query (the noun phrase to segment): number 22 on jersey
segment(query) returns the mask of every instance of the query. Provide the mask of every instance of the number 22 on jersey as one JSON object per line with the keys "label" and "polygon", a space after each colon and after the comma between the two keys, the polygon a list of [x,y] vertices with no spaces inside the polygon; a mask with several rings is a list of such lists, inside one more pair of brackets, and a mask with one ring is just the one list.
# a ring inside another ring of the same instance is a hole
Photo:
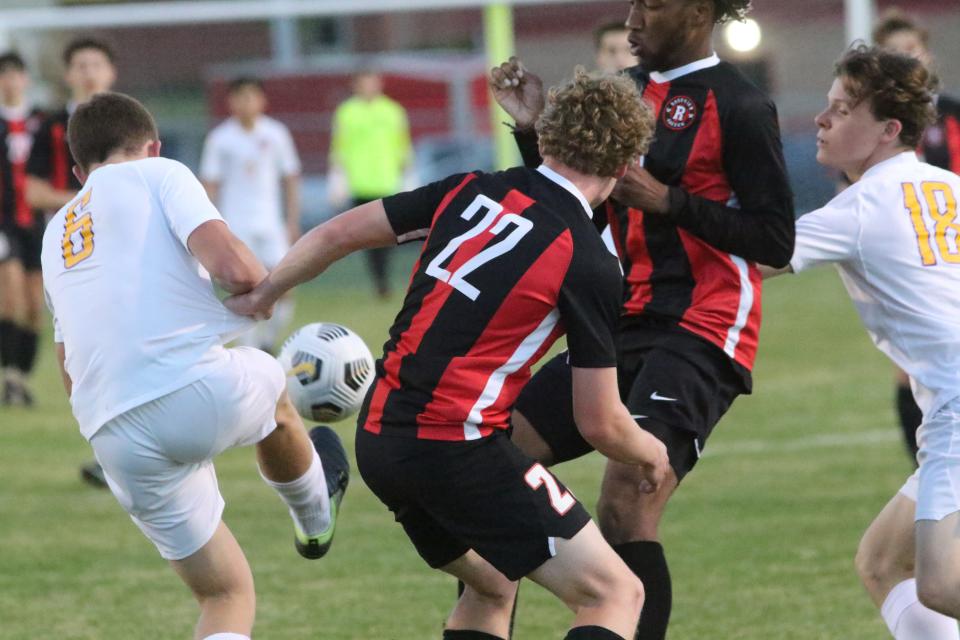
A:
{"label": "number 22 on jersey", "polygon": [[[943,182],[921,182],[918,191],[917,186],[912,183],[903,183],[904,203],[909,212],[918,243],[921,261],[924,266],[932,266],[938,264],[937,253],[945,263],[956,264],[960,263],[960,223],[956,221],[957,207],[956,197],[950,185]],[[924,215],[924,207],[934,223],[932,235]]]}
{"label": "number 22 on jersey", "polygon": [[[447,245],[429,264],[426,269],[427,274],[448,284],[474,302],[481,292],[477,288],[465,280],[466,276],[488,262],[512,250],[534,225],[530,220],[513,213],[508,213],[498,218],[503,209],[502,205],[481,194],[476,197],[460,216],[470,222],[481,209],[486,209],[486,213],[477,224],[464,233],[452,239]],[[452,274],[441,265],[450,259],[464,243],[478,236],[489,229],[490,234],[497,236],[504,232],[511,224],[515,227],[505,238],[487,247],[467,260]]]}
{"label": "number 22 on jersey", "polygon": [[90,189],[78,200],[69,207],[65,216],[64,231],[62,242],[64,265],[66,269],[72,268],[92,255],[94,248],[94,237],[92,217],[90,212],[85,210],[91,199],[92,189]]}

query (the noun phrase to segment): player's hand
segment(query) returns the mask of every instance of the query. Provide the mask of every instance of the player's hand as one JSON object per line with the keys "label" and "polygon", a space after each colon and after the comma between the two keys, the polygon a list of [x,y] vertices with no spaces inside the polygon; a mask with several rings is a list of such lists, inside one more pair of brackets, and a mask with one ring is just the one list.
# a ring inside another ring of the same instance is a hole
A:
{"label": "player's hand", "polygon": [[638,466],[642,477],[640,488],[644,493],[652,493],[656,491],[665,479],[669,470],[669,460],[666,448],[663,442],[648,433],[649,442],[645,443],[649,453],[648,461]]}
{"label": "player's hand", "polygon": [[629,164],[626,173],[617,183],[610,196],[623,204],[647,213],[658,214],[665,214],[669,209],[669,188],[655,178],[644,168],[637,164]]}
{"label": "player's hand", "polygon": [[272,315],[275,301],[266,296],[262,284],[249,292],[244,294],[236,295],[226,298],[223,303],[229,310],[238,315],[251,317],[256,320],[264,320],[269,319]]}
{"label": "player's hand", "polygon": [[542,80],[537,75],[526,70],[518,58],[512,56],[508,61],[492,69],[489,76],[489,85],[496,101],[515,121],[518,128],[525,129],[532,127],[544,108],[545,100]]}

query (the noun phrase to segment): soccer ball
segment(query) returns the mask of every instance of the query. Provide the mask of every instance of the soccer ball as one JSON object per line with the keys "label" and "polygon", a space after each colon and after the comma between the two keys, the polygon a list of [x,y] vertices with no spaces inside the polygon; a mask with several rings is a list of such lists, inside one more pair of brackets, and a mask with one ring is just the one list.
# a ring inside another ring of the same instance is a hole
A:
{"label": "soccer ball", "polygon": [[312,323],[298,329],[283,344],[278,359],[287,374],[287,388],[291,401],[303,418],[319,422],[327,422],[345,419],[358,411],[374,377],[374,362],[370,351],[361,338],[348,328],[332,323]]}

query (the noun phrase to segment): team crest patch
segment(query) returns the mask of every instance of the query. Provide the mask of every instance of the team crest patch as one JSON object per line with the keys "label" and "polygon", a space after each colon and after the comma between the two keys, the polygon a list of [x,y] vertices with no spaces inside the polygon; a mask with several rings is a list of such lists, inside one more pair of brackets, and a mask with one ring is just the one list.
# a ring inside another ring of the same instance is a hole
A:
{"label": "team crest patch", "polygon": [[692,99],[686,96],[676,96],[668,101],[663,110],[663,122],[670,129],[676,131],[685,129],[691,125],[697,116],[697,105]]}

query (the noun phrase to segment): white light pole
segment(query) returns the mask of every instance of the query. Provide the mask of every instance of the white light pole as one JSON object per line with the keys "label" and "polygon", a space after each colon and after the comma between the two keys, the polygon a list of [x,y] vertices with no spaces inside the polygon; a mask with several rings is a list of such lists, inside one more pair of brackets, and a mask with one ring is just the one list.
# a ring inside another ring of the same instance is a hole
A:
{"label": "white light pole", "polygon": [[875,16],[875,0],[844,0],[845,12],[845,33],[846,41],[844,45],[848,46],[855,41],[860,40],[868,44],[872,44],[872,38],[871,34]]}

